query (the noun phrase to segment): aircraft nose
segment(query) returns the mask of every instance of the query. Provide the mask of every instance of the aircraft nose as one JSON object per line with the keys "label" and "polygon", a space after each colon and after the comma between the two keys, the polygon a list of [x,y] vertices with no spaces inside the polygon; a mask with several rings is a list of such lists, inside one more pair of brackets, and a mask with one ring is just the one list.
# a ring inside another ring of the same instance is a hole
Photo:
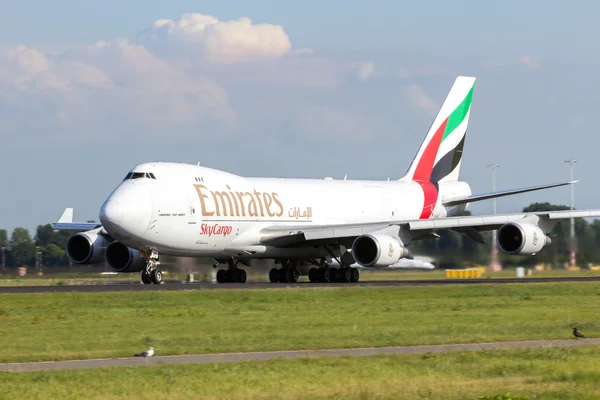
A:
{"label": "aircraft nose", "polygon": [[104,228],[111,234],[111,231],[120,233],[121,235],[141,237],[146,233],[152,216],[153,208],[152,199],[148,188],[144,185],[136,185],[129,183],[125,183],[116,189],[102,206],[100,212],[100,220]]}
{"label": "aircraft nose", "polygon": [[100,215],[100,220],[104,227],[109,227],[111,226],[116,228],[120,226],[123,218],[123,209],[117,201],[109,199],[109,200],[105,202],[101,208]]}

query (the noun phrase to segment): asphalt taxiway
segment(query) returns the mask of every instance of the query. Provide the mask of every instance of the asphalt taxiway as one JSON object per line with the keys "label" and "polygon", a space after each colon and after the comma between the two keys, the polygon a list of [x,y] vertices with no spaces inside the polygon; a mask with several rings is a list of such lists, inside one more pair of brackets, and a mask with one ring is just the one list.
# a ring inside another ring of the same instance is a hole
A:
{"label": "asphalt taxiway", "polygon": [[288,284],[264,282],[226,283],[220,284],[216,283],[198,282],[165,281],[160,285],[151,284],[147,285],[132,281],[122,282],[114,281],[110,282],[100,281],[86,285],[44,286],[0,286],[0,294],[9,293],[81,292],[98,292],[157,291],[161,290],[170,291],[193,290],[228,289],[266,289],[289,288],[311,288],[330,287],[407,286],[440,285],[516,284],[559,282],[600,282],[600,276],[587,277],[523,278],[484,278],[462,279],[441,279],[378,281],[361,281],[357,283],[319,283],[301,282]]}
{"label": "asphalt taxiway", "polygon": [[506,349],[529,349],[549,347],[567,347],[589,345],[600,345],[600,337],[590,339],[578,339],[521,341],[480,343],[432,345],[365,348],[309,350],[271,351],[265,352],[228,353],[158,356],[147,358],[130,357],[124,358],[57,361],[14,363],[0,364],[0,372],[22,372],[67,369],[83,369],[87,368],[137,366],[155,366],[169,364],[204,364],[252,361],[262,361],[276,359],[290,359],[320,357],[392,355],[439,353],[467,351],[480,351]]}

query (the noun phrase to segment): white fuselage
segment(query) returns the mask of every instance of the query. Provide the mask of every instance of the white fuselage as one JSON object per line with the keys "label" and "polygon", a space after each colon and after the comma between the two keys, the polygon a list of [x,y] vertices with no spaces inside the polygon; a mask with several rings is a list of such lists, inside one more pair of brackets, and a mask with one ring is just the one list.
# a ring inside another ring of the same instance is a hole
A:
{"label": "white fuselage", "polygon": [[[314,257],[321,255],[323,250],[313,248],[289,249],[271,248],[260,244],[260,229],[275,225],[291,225],[295,226],[419,219],[422,214],[425,197],[419,183],[411,181],[365,181],[320,179],[250,178],[200,166],[172,163],[148,163],[136,166],[129,174],[152,173],[152,177],[124,180],[110,195],[101,208],[100,218],[105,230],[115,239],[130,247],[137,249],[152,247],[166,255],[221,257],[244,251],[262,258],[295,256]],[[442,218],[452,214],[457,210],[448,210],[441,204],[443,200],[471,195],[470,187],[464,182],[441,182],[430,218]]]}

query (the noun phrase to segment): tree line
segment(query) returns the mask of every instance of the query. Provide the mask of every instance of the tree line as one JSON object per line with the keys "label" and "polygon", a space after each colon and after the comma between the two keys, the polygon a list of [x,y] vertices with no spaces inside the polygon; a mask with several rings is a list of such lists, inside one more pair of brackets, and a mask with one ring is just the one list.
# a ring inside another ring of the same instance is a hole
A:
{"label": "tree line", "polygon": [[[44,267],[63,266],[70,265],[65,250],[67,241],[74,232],[66,231],[55,231],[50,224],[38,226],[33,237],[27,229],[20,227],[14,229],[9,237],[6,230],[0,229],[0,249],[4,249],[6,268],[15,268],[19,266],[31,267],[36,265],[36,253],[41,254],[41,262]],[[441,268],[462,266],[466,263],[471,264],[487,265],[490,259],[492,232],[483,232],[487,244],[477,243],[465,235],[449,229],[437,231],[441,238],[416,241],[409,245],[414,254],[431,256],[435,258]],[[540,263],[551,264],[558,267],[569,261],[570,245],[569,236],[570,228],[568,218],[555,225],[550,234],[553,243],[534,256],[510,256],[499,252],[499,261],[504,266],[529,266]],[[577,264],[584,268],[589,264],[600,263],[600,220],[594,220],[590,223],[580,218],[575,218],[575,233],[577,248]],[[545,203],[534,203],[523,209],[523,212],[569,210],[568,206]],[[462,215],[472,215],[468,211]]]}
{"label": "tree line", "polygon": [[69,265],[69,259],[66,254],[65,250],[67,241],[74,232],[62,231],[54,231],[50,224],[38,226],[34,236],[32,237],[28,229],[20,227],[14,229],[9,238],[6,230],[0,228],[0,250],[4,248],[5,264],[7,268],[15,268],[19,266],[25,266],[30,267],[36,265],[36,257],[40,257],[39,259],[44,266],[62,266]]}

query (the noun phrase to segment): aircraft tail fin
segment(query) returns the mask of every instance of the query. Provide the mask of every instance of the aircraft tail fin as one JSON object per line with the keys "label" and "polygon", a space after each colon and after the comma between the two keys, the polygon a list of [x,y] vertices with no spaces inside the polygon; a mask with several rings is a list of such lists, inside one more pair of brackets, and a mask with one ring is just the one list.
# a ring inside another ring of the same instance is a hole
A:
{"label": "aircraft tail fin", "polygon": [[399,180],[407,180],[437,183],[441,181],[458,181],[463,150],[471,107],[472,98],[476,77],[458,76],[432,124],[427,135],[421,145],[407,172]]}

